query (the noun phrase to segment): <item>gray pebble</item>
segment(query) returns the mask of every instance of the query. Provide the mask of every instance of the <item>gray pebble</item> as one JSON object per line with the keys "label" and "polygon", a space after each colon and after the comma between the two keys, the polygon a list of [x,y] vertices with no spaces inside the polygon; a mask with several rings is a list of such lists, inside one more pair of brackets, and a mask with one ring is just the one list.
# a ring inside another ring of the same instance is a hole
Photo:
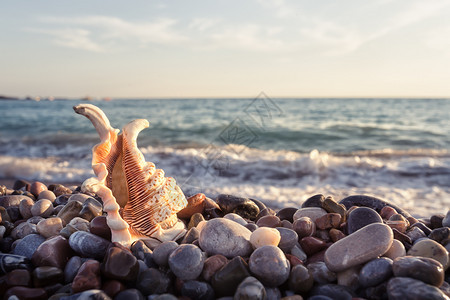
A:
{"label": "gray pebble", "polygon": [[276,287],[282,284],[288,279],[290,270],[290,263],[286,258],[284,254],[278,247],[267,245],[268,246],[263,246],[255,250],[251,255],[249,259],[249,267],[251,272],[265,285],[271,287]]}
{"label": "gray pebble", "polygon": [[154,248],[153,253],[153,261],[158,265],[162,267],[167,267],[168,265],[168,260],[169,256],[178,246],[177,242],[171,241],[167,241],[165,242],[160,244]]}
{"label": "gray pebble", "polygon": [[197,278],[202,272],[205,259],[205,257],[202,252],[197,246],[190,244],[184,244],[177,247],[169,256],[168,261],[170,268],[175,275],[182,280],[192,280]]}

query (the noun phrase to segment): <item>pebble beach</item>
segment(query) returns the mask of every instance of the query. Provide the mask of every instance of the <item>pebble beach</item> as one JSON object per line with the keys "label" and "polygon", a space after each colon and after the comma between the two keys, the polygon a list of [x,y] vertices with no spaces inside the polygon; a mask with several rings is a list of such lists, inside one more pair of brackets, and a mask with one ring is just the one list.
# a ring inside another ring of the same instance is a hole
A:
{"label": "pebble beach", "polygon": [[102,206],[102,199],[93,194],[83,194],[77,185],[47,184],[17,180],[0,187],[0,296],[4,299],[251,299],[450,299],[449,253],[450,247],[450,212],[445,211],[419,219],[412,217],[409,212],[382,199],[361,195],[354,195],[341,199],[319,194],[311,196],[298,207],[270,208],[259,200],[225,194],[210,198],[201,193],[187,196],[189,205],[177,214],[186,225],[187,233],[175,241],[163,242],[150,238],[137,241],[129,249],[111,241],[111,235]]}

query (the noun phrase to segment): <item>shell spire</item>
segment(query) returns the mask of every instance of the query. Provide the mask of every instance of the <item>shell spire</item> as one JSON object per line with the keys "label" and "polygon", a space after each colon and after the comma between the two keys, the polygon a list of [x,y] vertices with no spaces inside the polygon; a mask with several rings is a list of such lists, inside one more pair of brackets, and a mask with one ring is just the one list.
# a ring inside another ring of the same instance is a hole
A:
{"label": "shell spire", "polygon": [[116,241],[129,247],[133,241],[142,238],[153,237],[163,241],[168,240],[174,240],[182,236],[186,232],[184,223],[178,219],[176,213],[187,205],[187,200],[173,178],[166,178],[163,170],[157,169],[152,162],[146,162],[144,157],[138,148],[137,141],[138,133],[149,126],[148,120],[138,119],[127,124],[119,135],[119,130],[112,128],[107,117],[98,107],[88,104],[83,104],[74,107],[75,112],[85,116],[91,121],[100,136],[101,142],[93,147],[93,153],[92,166],[97,178],[90,178],[83,183],[82,190],[93,192],[97,193],[104,200],[104,209],[107,213],[107,223],[112,232],[112,242]]}

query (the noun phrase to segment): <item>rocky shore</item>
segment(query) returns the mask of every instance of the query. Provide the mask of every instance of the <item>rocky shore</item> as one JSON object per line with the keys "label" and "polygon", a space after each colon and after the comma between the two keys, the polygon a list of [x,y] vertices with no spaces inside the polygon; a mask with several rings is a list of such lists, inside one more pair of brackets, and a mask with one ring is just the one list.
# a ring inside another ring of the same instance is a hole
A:
{"label": "rocky shore", "polygon": [[305,299],[318,300],[343,299],[450,299],[449,253],[450,247],[450,211],[420,219],[413,218],[408,212],[385,201],[373,197],[356,195],[337,201],[319,194],[311,197],[299,207],[288,207],[275,211],[257,200],[229,195],[219,195],[215,200],[199,194],[188,197],[188,206],[177,214],[186,223],[187,233],[177,241],[163,242],[150,238],[137,241],[129,249],[111,241],[111,233],[107,225],[101,199],[95,195],[82,194],[79,187],[18,180],[10,187],[0,186],[0,298],[7,299],[161,299]]}

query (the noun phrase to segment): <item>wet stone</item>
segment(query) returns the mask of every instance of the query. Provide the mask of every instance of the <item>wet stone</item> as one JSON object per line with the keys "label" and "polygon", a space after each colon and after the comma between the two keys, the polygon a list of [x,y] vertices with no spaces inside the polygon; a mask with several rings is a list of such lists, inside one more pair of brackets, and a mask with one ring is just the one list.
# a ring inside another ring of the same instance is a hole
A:
{"label": "wet stone", "polygon": [[408,277],[420,280],[425,283],[439,287],[443,283],[444,279],[444,271],[442,265],[437,261],[433,259],[425,257],[404,256],[396,259],[393,264],[393,272],[396,277]]}
{"label": "wet stone", "polygon": [[30,192],[36,197],[38,197],[41,192],[47,190],[47,186],[44,184],[38,181],[34,181],[30,186]]}
{"label": "wet stone", "polygon": [[250,276],[250,277],[245,278],[239,285],[234,295],[234,299],[243,299],[263,300],[267,297],[265,288],[263,284],[254,277]]}
{"label": "wet stone", "polygon": [[308,263],[307,268],[311,273],[313,277],[314,281],[320,284],[324,284],[333,282],[337,280],[337,274],[329,270],[324,262],[316,262],[312,263]]}
{"label": "wet stone", "polygon": [[293,267],[292,267],[289,278],[289,289],[296,293],[301,294],[307,293],[313,286],[314,282],[314,279],[312,274],[307,268],[302,265],[297,265]]}
{"label": "wet stone", "polygon": [[251,255],[249,261],[249,267],[251,272],[265,285],[271,287],[275,287],[280,285],[288,279],[290,270],[290,265],[284,254],[278,247],[272,246],[264,246],[255,250]]}
{"label": "wet stone", "polygon": [[36,226],[37,231],[38,233],[46,238],[52,237],[53,236],[58,235],[62,228],[63,228],[61,219],[57,217],[53,217],[53,218],[44,219],[39,222]]}
{"label": "wet stone", "polygon": [[71,201],[64,206],[58,214],[57,217],[61,218],[62,222],[63,222],[63,226],[67,225],[72,219],[78,216],[82,208],[82,206],[81,202],[77,201]]}
{"label": "wet stone", "polygon": [[[325,261],[329,270],[336,272],[342,271],[346,269],[369,261],[385,253],[392,246],[393,236],[392,230],[388,226],[381,223],[373,223],[362,228],[350,235],[338,241],[330,246],[325,253]],[[351,215],[349,217],[350,220]]]}
{"label": "wet stone", "polygon": [[44,237],[38,234],[29,234],[19,241],[14,249],[12,253],[18,255],[24,256],[30,259],[39,246],[45,241]]}
{"label": "wet stone", "polygon": [[384,206],[380,211],[379,213],[382,218],[386,220],[387,220],[393,215],[397,214],[397,211],[393,208],[389,206]]}
{"label": "wet stone", "polygon": [[89,224],[89,230],[91,233],[101,237],[109,241],[111,240],[111,231],[108,225],[107,224],[106,217],[104,216],[98,216],[91,220]]}
{"label": "wet stone", "polygon": [[210,284],[204,282],[192,280],[189,280],[184,283],[181,289],[181,295],[187,297],[191,299],[207,300],[211,300],[215,299],[215,294],[213,289]]}
{"label": "wet stone", "polygon": [[69,243],[66,239],[61,236],[56,236],[48,239],[44,242],[37,248],[32,257],[32,261],[35,266],[52,266],[57,267],[63,270],[66,264],[70,258],[73,254],[73,252],[69,245]]}
{"label": "wet stone", "polygon": [[70,247],[77,253],[82,256],[94,258],[100,260],[104,257],[106,252],[108,248],[111,244],[111,242],[91,233],[82,231],[77,231],[70,236],[69,241]]}
{"label": "wet stone", "polygon": [[45,199],[41,199],[41,200],[36,201],[31,208],[31,212],[33,216],[40,216],[45,218],[50,216],[52,214],[54,207],[53,208],[53,203],[49,200]]}
{"label": "wet stone", "polygon": [[304,202],[303,202],[301,207],[303,208],[308,207],[317,207],[321,208],[324,200],[326,200],[325,199],[324,195],[320,194],[318,194],[309,198]]}
{"label": "wet stone", "polygon": [[280,227],[279,227],[275,229],[278,230],[280,234],[281,238],[280,243],[279,241],[278,247],[286,253],[290,251],[296,244],[298,240],[298,235],[294,230],[286,228]]}
{"label": "wet stone", "polygon": [[72,285],[72,289],[74,293],[78,293],[84,291],[92,289],[100,289],[101,287],[100,267],[100,263],[95,260],[89,259],[81,265],[76,275],[73,280]]}
{"label": "wet stone", "polygon": [[42,287],[51,285],[56,283],[60,283],[63,282],[64,278],[64,274],[62,270],[56,267],[46,266],[42,266],[35,268],[32,273],[34,287]]}
{"label": "wet stone", "polygon": [[90,221],[94,218],[98,216],[101,216],[103,211],[101,210],[103,209],[102,204],[98,201],[91,197],[90,197],[83,203],[81,211],[80,211],[78,216],[86,220]]}
{"label": "wet stone", "polygon": [[299,208],[291,207],[287,207],[283,208],[276,213],[276,215],[281,221],[286,220],[292,223],[293,221],[293,216],[298,209]]}
{"label": "wet stone", "polygon": [[215,273],[212,278],[211,283],[216,295],[216,297],[233,296],[238,286],[246,277],[250,276],[247,265],[241,257],[237,256],[228,262],[225,266]]}
{"label": "wet stone", "polygon": [[13,299],[34,300],[43,300],[48,299],[48,296],[44,288],[35,288],[16,286],[8,289],[5,294],[4,299]]}
{"label": "wet stone", "polygon": [[169,266],[168,262],[169,256],[178,246],[177,242],[171,241],[167,241],[157,246],[153,251],[153,259],[156,264],[162,267],[167,267]]}
{"label": "wet stone", "polygon": [[250,254],[252,250],[250,239],[251,231],[236,222],[224,219],[212,219],[205,224],[201,230],[199,240],[200,248],[209,255],[220,254],[230,258],[238,256],[246,256]]}
{"label": "wet stone", "polygon": [[155,268],[149,268],[140,273],[136,282],[136,288],[145,296],[153,294],[161,294],[166,293],[169,289],[171,285],[171,281],[167,274]]}
{"label": "wet stone", "polygon": [[442,264],[445,271],[449,264],[449,255],[447,250],[441,245],[435,241],[430,239],[424,239],[416,243],[407,251],[407,255],[414,256],[419,256],[432,258],[436,260]]}
{"label": "wet stone", "polygon": [[413,300],[421,300],[425,299],[430,300],[436,300],[449,299],[442,291],[436,287],[415,279],[404,277],[396,277],[389,280],[388,284],[387,289],[389,300],[402,300],[406,299]]}
{"label": "wet stone", "polygon": [[260,227],[268,227],[275,228],[281,226],[281,222],[279,218],[276,216],[272,215],[268,215],[260,218],[256,223],[257,226]]}
{"label": "wet stone", "polygon": [[279,243],[281,238],[280,232],[276,229],[274,228],[264,227],[260,227],[255,230],[255,231],[251,233],[250,238],[250,242],[255,249],[267,245],[278,246]]}
{"label": "wet stone", "polygon": [[190,244],[185,244],[177,247],[169,256],[168,261],[170,268],[175,275],[182,280],[192,280],[197,278],[202,272],[203,267],[205,258],[201,250],[197,246]]}
{"label": "wet stone", "polygon": [[134,255],[130,252],[126,250],[122,249],[118,247],[110,247],[107,251],[105,256],[103,262],[101,270],[103,275],[108,278],[123,281],[132,281],[136,279],[138,275],[139,267],[138,261]]}
{"label": "wet stone", "polygon": [[205,261],[202,272],[202,277],[204,280],[209,282],[216,272],[222,268],[222,267],[228,263],[228,259],[224,256],[219,254],[208,257]]}
{"label": "wet stone", "polygon": [[31,212],[31,208],[34,204],[34,202],[32,199],[28,198],[21,200],[19,206],[19,211],[23,219],[28,219],[33,216]]}
{"label": "wet stone", "polygon": [[350,212],[347,222],[347,230],[348,234],[351,234],[362,228],[367,225],[374,223],[383,223],[381,216],[373,209],[366,207],[359,207]]}
{"label": "wet stone", "polygon": [[316,226],[314,222],[308,217],[304,217],[297,219],[293,224],[293,229],[298,235],[300,239],[304,237],[311,236],[315,235],[316,230]]}
{"label": "wet stone", "polygon": [[388,258],[379,258],[370,261],[363,266],[360,271],[359,276],[359,280],[360,284],[364,287],[376,286],[380,284],[388,279],[392,276],[392,267],[393,261]]}

